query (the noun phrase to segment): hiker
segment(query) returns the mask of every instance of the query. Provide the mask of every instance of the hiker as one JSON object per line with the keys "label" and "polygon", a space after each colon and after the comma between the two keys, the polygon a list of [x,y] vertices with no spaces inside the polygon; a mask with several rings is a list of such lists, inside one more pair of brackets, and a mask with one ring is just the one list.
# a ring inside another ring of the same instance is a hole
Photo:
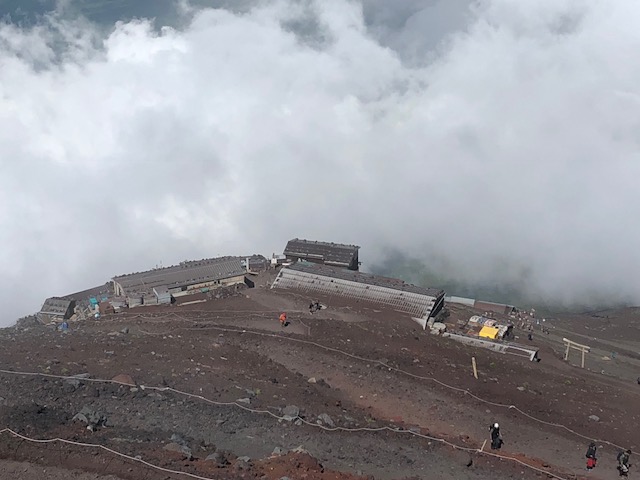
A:
{"label": "hiker", "polygon": [[500,428],[498,423],[494,423],[490,428],[491,442],[491,449],[500,449],[503,443],[500,432]]}
{"label": "hiker", "polygon": [[589,445],[585,457],[586,455],[587,461],[586,468],[587,470],[591,470],[596,467],[597,461],[596,455],[597,449],[595,442],[592,441]]}
{"label": "hiker", "polygon": [[628,476],[629,469],[631,465],[629,462],[631,452],[630,448],[625,451],[620,451],[617,457],[618,464],[617,468],[620,476]]}
{"label": "hiker", "polygon": [[312,301],[309,306],[309,310],[310,314],[314,314],[313,313],[321,310],[322,308],[322,307],[318,300],[314,302]]}
{"label": "hiker", "polygon": [[528,340],[531,341],[533,340],[532,334],[530,332],[528,335]]}
{"label": "hiker", "polygon": [[287,316],[285,312],[284,312],[280,315],[279,319],[281,326],[282,327],[286,327],[288,324],[287,320]]}
{"label": "hiker", "polygon": [[68,331],[69,326],[67,321],[65,320],[64,320],[61,325],[61,331],[65,332]]}

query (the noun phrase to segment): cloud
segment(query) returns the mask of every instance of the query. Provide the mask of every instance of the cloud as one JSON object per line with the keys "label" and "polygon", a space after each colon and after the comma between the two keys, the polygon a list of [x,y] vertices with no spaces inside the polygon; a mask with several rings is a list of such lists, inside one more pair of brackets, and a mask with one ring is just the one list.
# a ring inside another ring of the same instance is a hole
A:
{"label": "cloud", "polygon": [[108,30],[87,21],[52,14],[33,27],[0,25],[0,245],[2,324],[37,309],[45,298],[100,284],[114,275],[203,256],[280,251],[288,238],[298,236],[362,244],[364,261],[373,265],[393,248],[443,269],[448,278],[521,285],[531,296],[571,304],[611,295],[617,300],[637,302],[640,229],[633,224],[636,218],[640,111],[635,54],[640,44],[636,26],[640,7],[628,0],[605,6],[602,2],[565,0],[457,2],[412,2],[392,11],[384,1],[260,2],[242,12],[196,7],[180,29],[158,28],[145,19],[119,23]]}

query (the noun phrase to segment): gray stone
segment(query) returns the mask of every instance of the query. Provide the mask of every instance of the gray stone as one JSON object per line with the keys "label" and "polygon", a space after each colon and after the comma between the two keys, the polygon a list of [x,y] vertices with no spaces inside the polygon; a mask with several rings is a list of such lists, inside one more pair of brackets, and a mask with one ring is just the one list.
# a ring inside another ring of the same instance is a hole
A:
{"label": "gray stone", "polygon": [[220,451],[216,451],[216,452],[207,456],[205,460],[207,461],[211,461],[215,462],[218,466],[224,466],[229,464],[229,463],[228,459],[224,452]]}
{"label": "gray stone", "polygon": [[128,327],[124,327],[121,331],[121,333],[126,334],[130,333],[129,332],[129,328]]}
{"label": "gray stone", "polygon": [[234,465],[235,469],[240,470],[246,470],[250,468],[250,457],[246,456],[242,456],[244,457],[238,457],[235,462]]}
{"label": "gray stone", "polygon": [[308,383],[314,384],[318,382],[317,381],[315,377],[312,377],[308,379]]}
{"label": "gray stone", "polygon": [[322,423],[320,424],[326,425],[334,429],[335,425],[335,424],[329,415],[325,413],[323,413],[318,416],[318,420]]}
{"label": "gray stone", "polygon": [[71,386],[75,389],[77,389],[80,385],[80,380],[75,378],[69,378],[65,379],[65,381],[66,384]]}
{"label": "gray stone", "polygon": [[177,443],[184,446],[185,445],[187,445],[187,443],[185,439],[178,434],[174,434],[176,433],[172,434],[170,438],[171,442]]}
{"label": "gray stone", "polygon": [[84,406],[79,413],[74,416],[72,420],[75,421],[80,421],[84,423],[87,423],[89,427],[91,427],[92,431],[98,426],[105,425],[106,427],[107,420],[105,416],[100,413],[95,411],[88,406]]}
{"label": "gray stone", "polygon": [[241,398],[236,400],[236,403],[240,403],[248,405],[250,405],[251,401],[251,399],[249,398]]}
{"label": "gray stone", "polygon": [[601,419],[596,415],[590,415],[588,418],[593,421],[597,422]]}
{"label": "gray stone", "polygon": [[191,449],[184,445],[174,442],[166,444],[163,448],[164,450],[178,453],[182,454],[186,458],[191,459],[193,458],[192,454]]}
{"label": "gray stone", "polygon": [[294,418],[299,416],[300,410],[297,406],[293,405],[288,405],[282,410],[282,414],[285,416],[295,417]]}
{"label": "gray stone", "polygon": [[283,455],[285,453],[283,449],[280,447],[275,447],[272,453],[272,455]]}
{"label": "gray stone", "polygon": [[280,476],[279,480],[290,480],[289,477],[285,476],[281,477]]}
{"label": "gray stone", "polygon": [[526,390],[525,387],[521,386],[519,386],[518,385],[517,390],[521,391],[525,391]]}
{"label": "gray stone", "polygon": [[297,426],[302,426],[303,424],[303,423],[301,419],[298,419],[293,423]]}

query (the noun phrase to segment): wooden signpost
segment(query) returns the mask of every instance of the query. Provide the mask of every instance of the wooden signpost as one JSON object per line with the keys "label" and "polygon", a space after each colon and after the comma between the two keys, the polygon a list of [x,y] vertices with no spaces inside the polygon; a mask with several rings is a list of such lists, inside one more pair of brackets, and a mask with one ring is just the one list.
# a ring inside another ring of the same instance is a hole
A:
{"label": "wooden signpost", "polygon": [[564,360],[568,361],[569,352],[571,348],[575,349],[581,352],[581,367],[584,368],[585,364],[585,354],[590,352],[591,347],[577,343],[563,337],[563,341],[565,344],[566,348]]}

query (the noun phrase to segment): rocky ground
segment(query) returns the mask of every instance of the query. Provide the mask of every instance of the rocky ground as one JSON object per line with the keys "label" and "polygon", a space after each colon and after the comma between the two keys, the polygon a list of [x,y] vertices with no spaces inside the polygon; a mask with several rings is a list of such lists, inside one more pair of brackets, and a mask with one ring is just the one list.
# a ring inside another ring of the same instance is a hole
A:
{"label": "rocky ground", "polygon": [[[543,354],[541,363],[471,348],[431,335],[402,314],[333,298],[318,299],[329,308],[313,315],[308,312],[309,297],[269,290],[266,276],[240,295],[182,307],[150,307],[74,324],[66,334],[40,325],[0,331],[0,431],[0,452],[4,478],[159,479],[172,478],[349,479],[373,477],[380,479],[583,478],[585,448],[591,438],[599,440],[600,465],[587,478],[614,479],[617,447],[637,449],[640,439],[636,426],[640,412],[640,387],[633,378],[639,334],[632,312],[613,313],[607,318],[574,316],[550,321],[551,333],[533,335]],[[570,334],[597,339],[585,370],[562,361],[561,338]],[[492,422],[501,422],[505,443],[499,458],[480,453]],[[292,324],[282,330],[277,320],[280,311],[287,311]],[[452,306],[450,315],[464,317],[476,312]],[[32,443],[11,432],[33,439],[61,439],[68,442]],[[479,380],[472,376],[471,356],[477,358]],[[607,320],[615,325],[619,316],[622,329],[607,330]],[[615,346],[615,359],[603,360]]]}

